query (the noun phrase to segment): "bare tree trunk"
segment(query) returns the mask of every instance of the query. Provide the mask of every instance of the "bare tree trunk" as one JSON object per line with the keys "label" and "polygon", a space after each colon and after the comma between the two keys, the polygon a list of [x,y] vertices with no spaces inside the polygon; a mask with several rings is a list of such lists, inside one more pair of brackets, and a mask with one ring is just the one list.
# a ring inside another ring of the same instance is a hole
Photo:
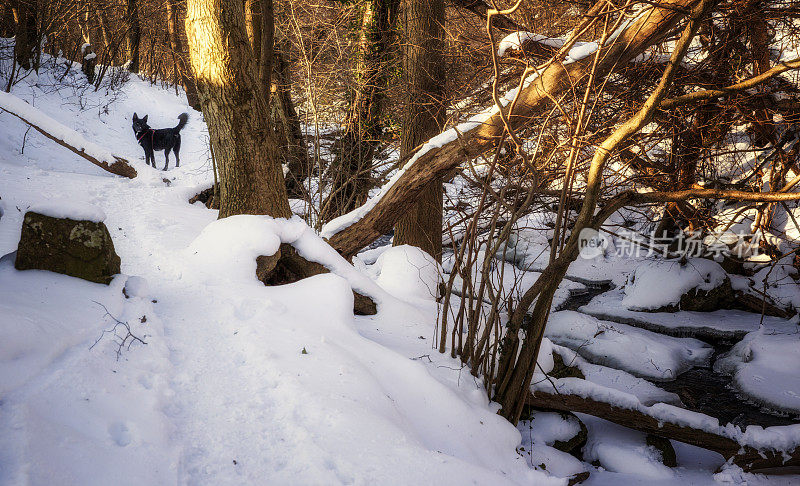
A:
{"label": "bare tree trunk", "polygon": [[287,42],[280,42],[274,47],[273,66],[273,77],[272,110],[278,141],[282,156],[282,161],[289,169],[286,182],[290,197],[299,198],[304,197],[303,180],[311,174],[311,170],[307,147],[300,123],[291,94],[291,83],[290,66],[287,60],[289,46]]}
{"label": "bare tree trunk", "polygon": [[[401,158],[411,154],[416,147],[442,130],[446,116],[443,104],[445,82],[443,57],[444,17],[444,0],[407,0],[404,10],[407,41],[404,61],[407,88],[400,153]],[[421,248],[441,262],[442,242],[442,180],[437,177],[424,188],[413,206],[395,225],[394,245],[408,244]]]}
{"label": "bare tree trunk", "polygon": [[193,77],[184,63],[184,48],[182,40],[181,24],[178,20],[178,6],[176,0],[167,0],[166,5],[168,19],[168,31],[171,49],[179,62],[179,66],[177,66],[179,81],[186,93],[188,105],[197,110],[201,109],[199,98]]}
{"label": "bare tree trunk", "polygon": [[79,26],[84,43],[81,49],[81,69],[90,84],[94,82],[95,78],[96,55],[92,41],[90,17],[90,2],[87,0],[80,3],[76,12],[77,22]]}
{"label": "bare tree trunk", "polygon": [[272,0],[245,0],[245,23],[249,39],[253,52],[261,88],[265,91],[265,99],[269,105],[270,101],[273,50],[274,24],[272,17],[268,20],[261,12],[273,12],[273,5]]}
{"label": "bare tree trunk", "polygon": [[104,5],[100,5],[94,0],[87,0],[88,7],[96,14],[98,24],[101,34],[104,49],[108,49],[111,41],[111,36],[109,32],[107,15],[106,14]]}
{"label": "bare tree trunk", "polygon": [[126,29],[127,51],[129,63],[128,70],[134,73],[138,73],[140,69],[140,25],[139,21],[137,0],[127,0],[126,7]]}
{"label": "bare tree trunk", "polygon": [[[220,180],[220,218],[238,214],[267,214],[274,217],[290,217],[291,213],[268,114],[267,103],[257,73],[245,26],[243,7],[239,0],[188,0],[186,26],[191,62],[201,99],[204,117],[210,129],[211,141]],[[272,10],[261,12],[266,20],[272,24]]]}
{"label": "bare tree trunk", "polygon": [[15,36],[15,26],[14,13],[11,2],[0,5],[0,37],[8,38]]}
{"label": "bare tree trunk", "polygon": [[15,45],[14,52],[17,64],[26,70],[31,69],[33,60],[35,63],[35,54],[37,49],[39,37],[37,28],[38,24],[37,19],[38,12],[35,0],[16,0],[12,5],[13,13],[15,21]]}
{"label": "bare tree trunk", "polygon": [[283,57],[283,50],[275,45],[274,22],[264,22],[260,11],[265,9],[273,11],[272,0],[245,0],[245,20],[247,31],[265,98],[268,102],[281,164],[289,166],[289,175],[286,179],[287,189],[292,196],[300,197],[302,193],[299,177],[307,166],[307,150],[303,142],[299,122],[289,90],[289,67]]}
{"label": "bare tree trunk", "polygon": [[381,133],[380,118],[388,76],[387,62],[393,37],[393,26],[396,13],[396,0],[370,0],[365,2],[362,17],[355,87],[352,102],[345,125],[343,134],[337,144],[335,158],[328,172],[331,183],[331,193],[321,208],[321,218],[325,221],[354,209],[365,202],[370,185],[370,175],[374,152]]}

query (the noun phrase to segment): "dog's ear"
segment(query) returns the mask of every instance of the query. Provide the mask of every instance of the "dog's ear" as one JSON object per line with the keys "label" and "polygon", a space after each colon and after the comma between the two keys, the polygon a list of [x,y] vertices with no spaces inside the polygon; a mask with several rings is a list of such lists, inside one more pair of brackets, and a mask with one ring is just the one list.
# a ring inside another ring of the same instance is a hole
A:
{"label": "dog's ear", "polygon": [[148,115],[145,115],[141,120],[146,123],[148,118]]}
{"label": "dog's ear", "polygon": [[138,117],[136,113],[134,112],[133,116],[133,120],[138,120]]}

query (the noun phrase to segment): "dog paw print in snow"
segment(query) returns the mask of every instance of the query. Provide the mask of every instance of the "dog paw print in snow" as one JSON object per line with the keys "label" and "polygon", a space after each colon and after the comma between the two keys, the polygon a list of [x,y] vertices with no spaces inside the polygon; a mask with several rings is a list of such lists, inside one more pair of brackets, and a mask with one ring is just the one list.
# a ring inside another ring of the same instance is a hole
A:
{"label": "dog paw print in snow", "polygon": [[124,447],[130,444],[132,440],[132,435],[127,425],[123,422],[115,422],[109,425],[108,430],[109,434],[114,442],[120,447]]}

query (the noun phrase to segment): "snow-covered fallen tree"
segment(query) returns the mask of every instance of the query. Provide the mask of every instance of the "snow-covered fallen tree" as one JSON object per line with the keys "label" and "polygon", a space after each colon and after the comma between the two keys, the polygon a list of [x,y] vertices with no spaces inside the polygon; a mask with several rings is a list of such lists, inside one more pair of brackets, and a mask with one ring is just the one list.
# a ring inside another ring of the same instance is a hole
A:
{"label": "snow-covered fallen tree", "polygon": [[9,113],[26,123],[46,137],[101,168],[114,174],[129,178],[137,177],[137,171],[131,166],[127,160],[114,154],[98,145],[87,140],[79,133],[67,127],[48,116],[40,110],[36,108],[17,97],[8,93],[0,92],[0,109]]}

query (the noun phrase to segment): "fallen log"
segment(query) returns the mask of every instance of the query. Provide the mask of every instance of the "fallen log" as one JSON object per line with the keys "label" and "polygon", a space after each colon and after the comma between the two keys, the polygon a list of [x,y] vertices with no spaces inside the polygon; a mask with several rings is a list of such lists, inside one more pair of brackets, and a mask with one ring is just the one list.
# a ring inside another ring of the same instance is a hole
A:
{"label": "fallen log", "polygon": [[690,427],[651,416],[634,409],[572,394],[558,394],[537,390],[528,396],[526,404],[538,408],[583,413],[601,418],[626,427],[664,438],[674,440],[717,452],[746,471],[791,466],[800,466],[800,446],[789,451],[771,450],[760,450],[747,445],[742,445],[734,439],[707,431]]}
{"label": "fallen log", "polygon": [[18,118],[49,139],[66,148],[104,170],[114,174],[129,178],[137,177],[137,172],[126,159],[115,155],[95,144],[85,139],[82,135],[51,118],[36,108],[17,97],[5,92],[0,92],[0,109]]}

